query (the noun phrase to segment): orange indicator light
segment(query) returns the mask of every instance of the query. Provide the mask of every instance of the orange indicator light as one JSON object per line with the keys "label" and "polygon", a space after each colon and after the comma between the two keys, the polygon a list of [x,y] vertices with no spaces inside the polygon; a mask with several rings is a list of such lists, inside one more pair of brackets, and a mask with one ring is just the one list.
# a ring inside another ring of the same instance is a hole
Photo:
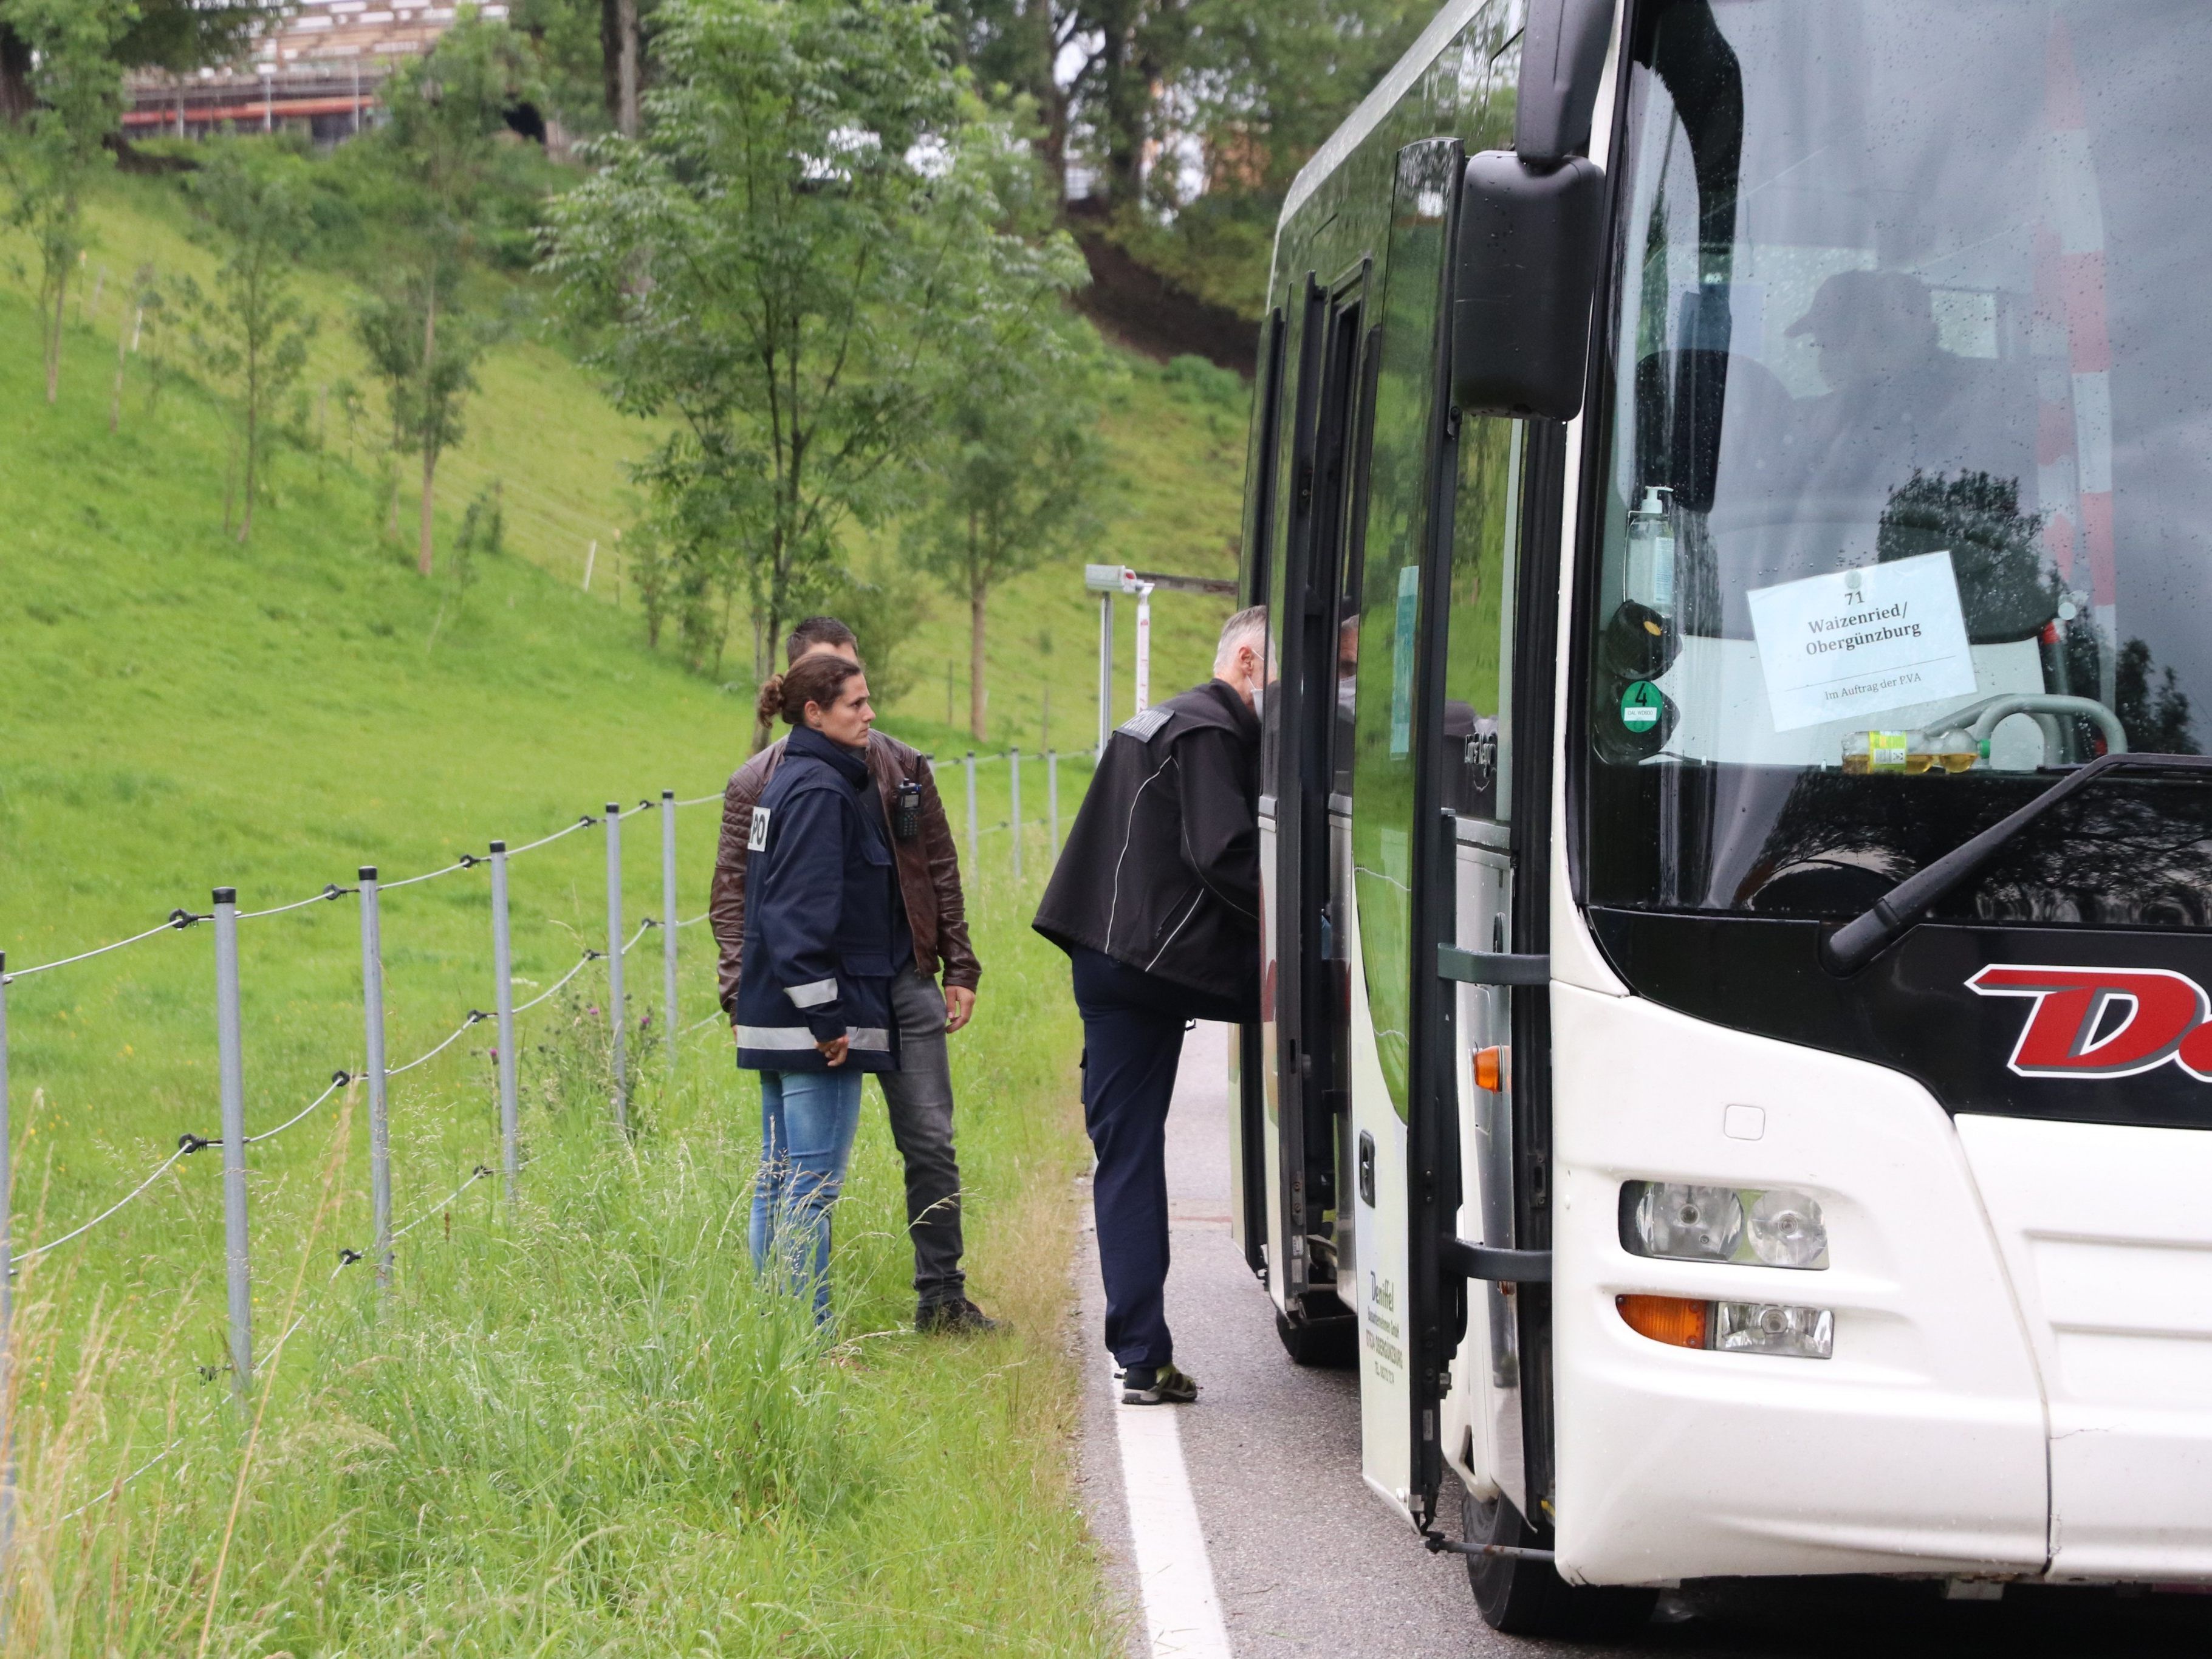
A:
{"label": "orange indicator light", "polygon": [[1505,1089],[1510,1079],[1510,1050],[1503,1047],[1487,1047],[1475,1050],[1473,1058],[1474,1080],[1478,1087],[1487,1091],[1496,1092]]}
{"label": "orange indicator light", "polygon": [[1702,1300],[1655,1295],[1620,1295],[1615,1300],[1624,1322],[1643,1336],[1667,1345],[1702,1349],[1708,1344],[1709,1304]]}

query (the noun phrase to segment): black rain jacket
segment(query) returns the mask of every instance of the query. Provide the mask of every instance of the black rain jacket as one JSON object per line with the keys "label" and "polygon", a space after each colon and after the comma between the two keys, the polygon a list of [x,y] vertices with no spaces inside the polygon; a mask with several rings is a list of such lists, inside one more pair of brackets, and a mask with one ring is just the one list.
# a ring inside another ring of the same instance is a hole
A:
{"label": "black rain jacket", "polygon": [[1257,1018],[1260,945],[1256,795],[1260,722],[1236,690],[1217,679],[1158,704],[1115,729],[1087,792],[1032,926],[1064,950],[1091,949],[1150,975],[1237,1002]]}
{"label": "black rain jacket", "polygon": [[830,1068],[814,1044],[842,1035],[849,1038],[846,1067],[860,1073],[897,1070],[897,1024],[890,1006],[890,981],[913,949],[896,889],[893,856],[879,802],[863,757],[809,729],[799,728],[788,739],[784,761],[753,808],[750,831],[745,935],[736,1012],[738,1063],[743,1068],[779,1072],[823,1072]]}

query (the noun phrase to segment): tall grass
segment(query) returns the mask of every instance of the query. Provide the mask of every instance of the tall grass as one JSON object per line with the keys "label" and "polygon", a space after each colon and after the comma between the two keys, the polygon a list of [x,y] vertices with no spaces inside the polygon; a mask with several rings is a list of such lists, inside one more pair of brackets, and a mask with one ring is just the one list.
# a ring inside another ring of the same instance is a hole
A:
{"label": "tall grass", "polygon": [[837,1224],[835,1335],[817,1336],[805,1304],[761,1287],[742,1246],[757,1142],[757,1093],[712,1042],[685,1050],[673,1085],[657,1050],[643,1055],[632,1139],[608,1127],[601,1022],[580,999],[526,1059],[529,1162],[519,1206],[480,1181],[401,1241],[393,1286],[380,1297],[367,1263],[336,1267],[331,1225],[358,1175],[361,1114],[340,1100],[295,1208],[295,1249],[264,1281],[264,1359],[245,1400],[188,1363],[189,1299],[33,1267],[19,1288],[17,1417],[22,1484],[5,1653],[728,1653],[808,1655],[1106,1652],[1093,1561],[1067,1497],[1063,1455],[1072,1397],[1060,1335],[1078,1137],[1068,1109],[1070,1027],[1059,957],[1024,927],[1029,895],[987,881],[977,908],[990,966],[978,1025],[953,1041],[975,1291],[1015,1322],[1012,1335],[970,1341],[913,1335],[900,1182],[876,1101]]}

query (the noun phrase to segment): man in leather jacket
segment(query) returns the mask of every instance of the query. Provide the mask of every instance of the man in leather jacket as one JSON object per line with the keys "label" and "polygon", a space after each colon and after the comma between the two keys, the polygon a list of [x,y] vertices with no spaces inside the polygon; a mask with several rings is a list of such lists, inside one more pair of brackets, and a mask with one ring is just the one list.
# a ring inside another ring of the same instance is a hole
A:
{"label": "man in leather jacket", "polygon": [[1145,1405],[1194,1401],[1198,1385],[1175,1366],[1163,1301],[1170,1252],[1164,1133],[1188,1019],[1256,1020],[1260,947],[1256,787],[1261,728],[1255,708],[1267,676],[1264,610],[1255,606],[1232,616],[1222,632],[1212,681],[1137,714],[1112,734],[1032,925],[1070,954],[1075,998],[1085,1022],[1084,1100],[1087,1128],[1097,1158],[1092,1194],[1107,1303],[1105,1340],[1122,1370],[1124,1403]]}
{"label": "man in leather jacket", "polygon": [[[879,732],[871,732],[866,759],[890,829],[900,892],[915,952],[891,984],[891,1000],[899,1030],[900,1068],[879,1074],[894,1138],[903,1161],[920,1330],[986,1331],[994,1324],[965,1295],[959,1173],[953,1139],[953,1105],[945,1039],[971,1018],[981,971],[969,942],[955,844],[931,772],[919,752]],[[720,953],[720,998],[734,1026],[744,936],[744,889],[752,811],[782,760],[786,744],[778,740],[748,760],[729,781],[709,908]],[[855,636],[842,623],[827,617],[802,620],[786,642],[787,664],[820,649],[858,660]]]}

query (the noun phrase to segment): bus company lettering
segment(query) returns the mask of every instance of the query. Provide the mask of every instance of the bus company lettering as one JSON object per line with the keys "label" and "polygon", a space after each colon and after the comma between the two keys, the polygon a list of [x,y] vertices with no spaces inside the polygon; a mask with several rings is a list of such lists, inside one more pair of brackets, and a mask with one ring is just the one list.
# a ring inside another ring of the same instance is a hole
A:
{"label": "bus company lettering", "polygon": [[2114,1078],[2142,1073],[2172,1061],[2199,1081],[2212,1082],[2212,1000],[2194,980],[2171,970],[2004,964],[1987,966],[1965,982],[1979,995],[2031,998],[2033,1005],[2008,1063],[2012,1073],[2027,1077],[2075,1079]]}

